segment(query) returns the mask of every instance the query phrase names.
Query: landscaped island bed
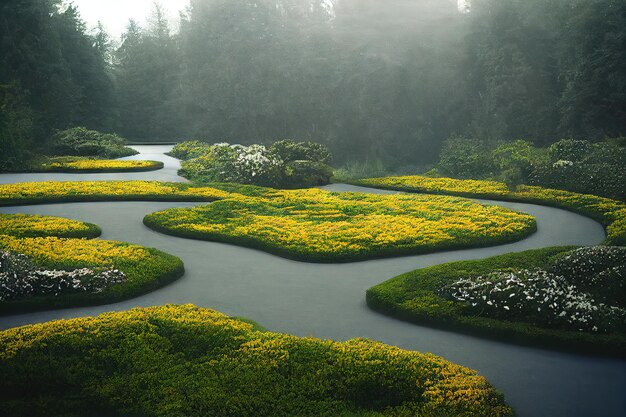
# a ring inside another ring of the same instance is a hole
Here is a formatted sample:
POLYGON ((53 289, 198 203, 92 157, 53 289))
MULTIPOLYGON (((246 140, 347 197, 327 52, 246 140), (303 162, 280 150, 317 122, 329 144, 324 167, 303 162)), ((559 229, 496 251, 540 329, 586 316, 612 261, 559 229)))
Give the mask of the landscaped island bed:
MULTIPOLYGON (((501 339, 518 343, 554 347, 565 350, 616 355, 622 356, 626 355, 626 335, 623 320, 616 324, 623 330, 607 333, 584 332, 568 329, 551 328, 534 324, 527 320, 514 320, 485 316, 480 308, 472 309, 473 304, 451 300, 440 291, 454 283, 480 276, 489 278, 489 274, 495 271, 503 271, 506 283, 513 282, 518 270, 529 271, 546 268, 556 259, 573 249, 565 247, 554 247, 507 254, 478 260, 453 262, 416 270, 396 277, 370 288, 367 292, 367 303, 369 307, 384 314, 415 323, 450 329, 457 331, 501 339)), ((540 298, 536 301, 531 301, 539 311, 534 311, 535 315, 543 314, 541 308, 548 312, 552 306, 548 302, 542 303, 544 295, 548 296, 549 292, 537 293, 523 280, 517 291, 517 298, 532 300, 540 298)), ((573 296, 564 300, 564 305, 570 305, 574 312, 577 307, 569 303, 578 301, 573 296)), ((585 304, 593 300, 587 298, 581 301, 585 304)), ((617 290, 613 295, 617 299, 620 295, 617 290)), ((496 287, 493 291, 504 291, 496 287)), ((560 297, 569 297, 566 293, 560 297)))
POLYGON ((582 194, 561 190, 549 189, 533 186, 519 186, 516 191, 512 191, 503 183, 493 181, 471 180, 462 180, 447 178, 437 178, 418 176, 402 176, 400 177, 384 177, 359 180, 352 182, 357 185, 391 190, 435 194, 442 194, 507 201, 517 201, 557 207, 573 211, 591 217, 604 225, 607 232, 607 244, 620 245, 626 245, 626 203, 619 201, 587 194, 582 194))
POLYGON ((171 416, 176 415, 338 416, 385 416, 461 417, 465 416, 500 417, 512 415, 512 411, 485 378, 468 369, 433 355, 404 350, 364 339, 336 342, 257 331, 249 324, 214 311, 188 305, 156 307, 104 314, 97 317, 57 321, 27 326, 0 332, 0 397, 5 412, 10 415, 141 415, 171 416))
POLYGON ((163 168, 164 162, 147 160, 113 160, 91 159, 78 159, 74 160, 70 159, 65 161, 53 161, 45 163, 40 166, 40 170, 46 172, 66 172, 71 173, 75 172, 84 173, 128 172, 137 172, 158 170, 163 168))
POLYGON ((94 224, 58 217, 21 214, 0 214, 0 235, 9 235, 15 237, 46 237, 53 236, 61 238, 95 238, 101 235, 101 228, 94 224))
MULTIPOLYGON (((100 228, 93 224, 55 217, 17 214, 0 214, 0 249, 27 256, 38 267, 47 270, 46 274, 53 274, 57 270, 73 271, 83 268, 92 268, 96 270, 122 270, 126 278, 123 284, 115 285, 98 292, 78 292, 41 295, 36 295, 0 302, 0 314, 24 312, 42 309, 101 304, 127 299, 152 290, 182 276, 184 272, 182 261, 175 257, 154 249, 121 242, 91 239, 100 235, 100 228)), ((0 265, 3 269, 8 266, 0 265)))
POLYGON ((358 193, 335 193, 316 189, 294 190, 277 190, 268 188, 218 184, 214 187, 139 181, 118 182, 36 183, 0 186, 0 204, 23 204, 56 201, 129 200, 161 200, 218 201, 206 206, 166 210, 146 216, 144 223, 155 230, 179 236, 219 241, 254 247, 286 257, 305 261, 322 262, 348 261, 500 244, 521 239, 536 231, 536 221, 531 216, 502 207, 479 204, 465 199, 443 196, 377 195, 358 193))

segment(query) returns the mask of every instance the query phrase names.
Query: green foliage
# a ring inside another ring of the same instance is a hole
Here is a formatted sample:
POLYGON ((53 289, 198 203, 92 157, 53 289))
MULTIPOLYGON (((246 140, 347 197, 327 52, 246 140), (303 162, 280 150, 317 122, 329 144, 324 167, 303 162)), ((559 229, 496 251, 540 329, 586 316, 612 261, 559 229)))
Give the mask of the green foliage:
POLYGON ((550 160, 535 164, 526 181, 530 184, 569 190, 577 192, 594 194, 622 200, 626 199, 626 157, 626 149, 618 146, 608 141, 593 144, 583 140, 561 140, 551 145, 548 150, 550 160))
POLYGON ((0 171, 9 170, 16 170, 24 167, 24 162, 29 156, 29 151, 31 146, 32 128, 33 119, 31 110, 27 103, 26 93, 19 88, 16 84, 6 85, 0 85, 0 171))
POLYGON ((307 160, 293 160, 285 165, 284 172, 284 180, 281 186, 290 187, 304 187, 328 184, 333 174, 333 169, 329 166, 322 162, 318 162, 307 160))
POLYGON ((290 140, 275 141, 268 150, 281 158, 283 162, 288 163, 295 161, 309 161, 315 163, 328 163, 332 160, 332 156, 327 147, 319 143, 311 142, 297 142, 290 140))
POLYGON ((210 154, 211 145, 205 142, 196 140, 192 141, 186 141, 177 143, 169 153, 169 155, 173 157, 184 161, 190 159, 197 158, 205 155, 206 154, 210 154))
POLYGON ((455 138, 447 141, 441 154, 436 173, 462 179, 493 179, 504 182, 514 191, 518 185, 526 184, 603 196, 622 200, 626 198, 626 172, 623 168, 626 164, 626 149, 617 145, 611 141, 605 141, 594 144, 588 141, 567 139, 556 142, 546 149, 533 146, 531 142, 522 140, 495 143, 469 139, 455 138))
POLYGON ((334 179, 340 181, 346 181, 364 178, 381 177, 389 174, 389 171, 381 159, 367 159, 364 161, 350 161, 345 164, 334 172, 334 179))
POLYGON ((7 414, 78 416, 82 415, 219 416, 347 416, 498 417, 512 416, 512 411, 486 380, 475 372, 432 355, 408 351, 364 339, 336 342, 253 330, 251 325, 214 311, 190 306, 168 306, 104 314, 98 317, 58 321, 0 332, 0 399, 7 414))
POLYGON ((616 304, 622 307, 626 307, 626 247, 608 246, 601 247, 585 247, 559 256, 549 267, 549 271, 558 275, 566 276, 571 283, 577 287, 592 294, 594 299, 609 305, 616 304))
POLYGON ((117 135, 98 132, 81 127, 76 127, 55 134, 49 146, 51 151, 57 155, 86 156, 95 156, 103 158, 116 158, 133 155, 139 152, 124 146, 125 140, 117 135))
POLYGON ((494 271, 506 271, 542 268, 549 268, 555 257, 565 255, 571 248, 555 247, 508 254, 472 261, 453 262, 417 270, 398 276, 369 289, 367 293, 367 305, 376 311, 419 324, 452 329, 463 332, 525 344, 531 344, 558 348, 566 350, 590 352, 623 356, 626 351, 626 333, 597 334, 547 328, 520 321, 514 321, 485 317, 464 307, 463 303, 448 300, 440 294, 440 289, 459 280, 486 275, 494 271))
POLYGON ((112 128, 115 112, 113 83, 108 72, 108 64, 102 50, 98 48, 95 37, 88 34, 86 26, 80 18, 76 7, 60 0, 25 0, 21 1, 5 1, 0 4, 0 75, 0 84, 18 85, 28 93, 23 95, 24 108, 28 108, 29 116, 20 109, 21 119, 32 121, 32 129, 27 134, 35 146, 42 146, 55 130, 77 125, 84 125, 94 129, 107 130, 112 128))
POLYGON ((554 163, 560 160, 563 160, 575 162, 583 162, 588 156, 592 149, 592 145, 589 141, 583 140, 563 139, 554 143, 548 148, 548 152, 551 162, 554 163))
POLYGON ((444 144, 437 167, 438 171, 443 175, 450 176, 455 178, 468 179, 472 178, 479 179, 492 177, 497 168, 491 154, 493 147, 491 143, 482 140, 458 137, 448 139, 444 144))
POLYGON ((254 145, 246 146, 223 143, 211 145, 198 141, 183 142, 176 145, 169 154, 182 160, 180 175, 198 182, 230 182, 266 186, 294 188, 328 184, 332 175, 332 168, 324 163, 332 158, 326 146, 311 142, 296 142, 288 140, 276 142, 268 148, 261 145, 254 145))

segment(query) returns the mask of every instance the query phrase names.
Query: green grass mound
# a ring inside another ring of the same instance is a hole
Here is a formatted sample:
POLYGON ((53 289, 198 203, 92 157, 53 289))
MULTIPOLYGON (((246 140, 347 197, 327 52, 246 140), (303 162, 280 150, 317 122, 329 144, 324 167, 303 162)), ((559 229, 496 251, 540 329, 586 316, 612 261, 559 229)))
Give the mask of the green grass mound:
POLYGON ((537 268, 546 269, 559 257, 572 248, 557 247, 513 253, 472 261, 459 261, 420 269, 398 276, 369 289, 366 297, 368 306, 378 312, 411 322, 494 338, 522 344, 538 345, 572 351, 605 354, 622 356, 626 355, 626 333, 619 331, 608 333, 592 333, 548 327, 520 321, 513 321, 500 318, 486 317, 475 309, 470 309, 465 303, 451 300, 443 296, 439 290, 460 280, 481 276, 485 276, 494 271, 532 270, 537 268))
POLYGON ((48 237, 53 236, 63 238, 85 238, 90 239, 100 236, 101 230, 96 224, 89 223, 57 217, 21 214, 0 214, 0 235, 8 235, 16 237, 48 237))
POLYGON ((607 244, 616 245, 626 245, 626 202, 592 195, 526 185, 518 186, 516 190, 511 190, 506 184, 494 181, 476 180, 464 180, 448 178, 436 178, 420 176, 400 176, 363 179, 351 182, 356 185, 392 190, 422 193, 454 195, 465 197, 481 198, 506 201, 517 201, 561 208, 585 215, 598 221, 607 229, 607 244))
POLYGON ((409 351, 362 339, 338 342, 255 331, 250 324, 226 316, 218 312, 187 305, 156 307, 104 314, 95 318, 72 319, 28 326, 0 332, 0 401, 6 415, 52 416, 118 415, 143 416, 392 416, 452 417, 473 416, 491 417, 512 415, 512 411, 485 378, 470 370, 433 355, 409 351))

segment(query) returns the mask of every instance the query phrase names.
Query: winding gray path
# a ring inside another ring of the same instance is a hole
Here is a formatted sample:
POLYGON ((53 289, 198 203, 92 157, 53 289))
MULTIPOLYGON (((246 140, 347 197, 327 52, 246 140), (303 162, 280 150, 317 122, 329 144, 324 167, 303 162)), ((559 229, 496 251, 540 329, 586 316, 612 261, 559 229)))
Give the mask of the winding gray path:
MULTIPOLYGON (((153 232, 142 224, 143 215, 169 207, 194 206, 198 203, 113 202, 62 204, 0 208, 4 213, 31 213, 60 216, 96 223, 103 228, 102 238, 125 241, 154 247, 179 257, 184 261, 187 272, 183 278, 164 288, 134 299, 106 306, 70 309, 0 317, 0 329, 56 319, 98 314, 102 312, 170 303, 190 303, 219 310, 227 314, 250 317, 273 331, 341 340, 357 337, 366 337, 408 349, 434 353, 454 362, 476 369, 502 391, 521 417, 615 417, 626 416, 626 361, 622 360, 582 356, 517 346, 410 324, 375 313, 367 308, 364 297, 366 289, 398 274, 426 266, 462 259, 476 259, 508 252, 558 245, 590 245, 600 243, 604 238, 603 227, 590 219, 559 209, 519 203, 493 203, 527 212, 538 219, 538 232, 523 241, 491 248, 474 249, 345 264, 310 264, 287 260, 255 250, 230 245, 177 238, 153 232)), ((176 174, 179 162, 162 154, 169 147, 157 146, 137 147, 143 153, 132 158, 163 160, 166 166, 163 171, 122 174, 0 174, 0 183, 53 180, 148 179, 180 181, 176 174)), ((335 191, 355 190, 380 193, 384 191, 337 184, 324 188, 335 191)))

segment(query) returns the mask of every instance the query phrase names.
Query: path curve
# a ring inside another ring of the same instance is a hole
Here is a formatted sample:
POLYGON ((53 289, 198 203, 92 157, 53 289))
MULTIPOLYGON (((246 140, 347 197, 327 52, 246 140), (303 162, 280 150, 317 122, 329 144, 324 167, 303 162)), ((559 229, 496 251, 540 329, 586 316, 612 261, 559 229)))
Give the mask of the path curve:
MULTIPOLYGON (((365 305, 365 291, 370 287, 401 273, 423 267, 456 260, 477 259, 508 252, 558 245, 589 245, 601 243, 605 232, 595 221, 561 209, 520 203, 490 202, 529 213, 538 219, 538 232, 525 240, 501 246, 368 261, 345 264, 312 264, 287 260, 256 250, 231 245, 172 237, 152 231, 141 222, 146 214, 172 207, 195 206, 199 203, 161 202, 100 202, 11 207, 0 208, 2 213, 30 213, 66 217, 95 223, 103 228, 102 238, 125 241, 157 248, 181 258, 186 266, 187 274, 175 283, 140 297, 111 305, 51 311, 0 317, 0 328, 58 319, 98 314, 102 312, 171 303, 190 303, 219 310, 227 314, 250 317, 272 330, 297 335, 344 340, 356 337, 366 337, 408 349, 434 353, 454 362, 476 369, 505 394, 507 401, 521 417, 626 416, 626 360, 591 357, 512 345, 407 323, 374 312, 365 305)), ((161 160, 166 164, 163 170, 143 173, 89 174, 1 174, 0 183, 53 180, 114 180, 149 179, 171 181, 182 181, 175 175, 179 162, 162 154, 167 146, 137 146, 141 154, 131 158, 161 160)), ((323 188, 334 191, 392 192, 338 184, 323 188)))

